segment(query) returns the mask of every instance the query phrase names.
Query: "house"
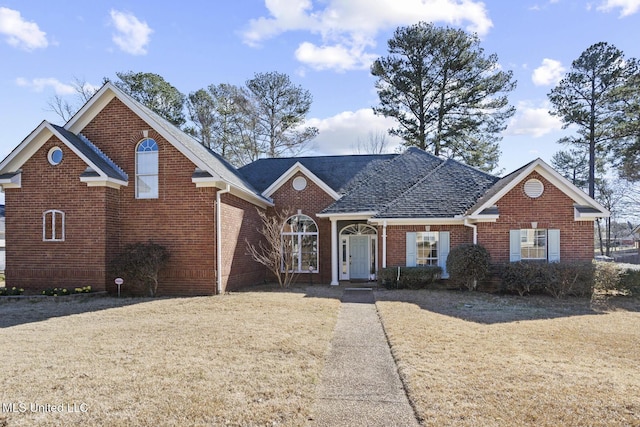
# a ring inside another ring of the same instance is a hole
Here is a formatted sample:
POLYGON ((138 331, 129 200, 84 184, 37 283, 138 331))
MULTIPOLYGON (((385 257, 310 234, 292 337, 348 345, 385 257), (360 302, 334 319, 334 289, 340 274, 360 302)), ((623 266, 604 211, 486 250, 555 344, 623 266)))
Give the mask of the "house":
POLYGON ((414 147, 401 154, 335 156, 262 159, 238 169, 108 82, 62 127, 44 121, 0 163, 0 183, 6 195, 6 285, 29 288, 90 285, 97 289, 115 290, 108 264, 125 244, 150 240, 168 247, 172 256, 162 274, 159 294, 216 294, 267 279, 265 269, 247 255, 246 242, 259 242, 260 212, 288 209, 292 214, 283 228, 283 240, 294 254, 295 269, 316 283, 367 280, 380 268, 393 266, 440 265, 445 269, 449 250, 459 244, 476 242, 485 246, 496 263, 527 259, 555 261, 588 260, 593 258, 593 221, 610 213, 538 158, 500 179, 455 161, 440 159, 414 147))

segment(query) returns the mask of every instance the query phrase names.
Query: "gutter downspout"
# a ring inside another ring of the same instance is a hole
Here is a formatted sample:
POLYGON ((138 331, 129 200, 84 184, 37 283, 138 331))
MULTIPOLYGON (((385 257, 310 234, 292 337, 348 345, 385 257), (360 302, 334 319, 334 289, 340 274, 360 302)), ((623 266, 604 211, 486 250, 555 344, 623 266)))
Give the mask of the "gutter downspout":
POLYGON ((387 222, 385 219, 383 222, 382 244, 382 268, 386 268, 387 264, 387 222))
POLYGON ((477 245, 477 225, 476 225, 469 223, 467 218, 465 218, 464 221, 464 225, 473 229, 473 244, 476 245, 477 245))
POLYGON ((230 185, 227 183, 225 189, 222 189, 216 192, 216 244, 216 294, 222 294, 222 274, 221 270, 222 262, 222 239, 221 232, 222 234, 221 215, 221 195, 225 194, 230 192, 230 185))

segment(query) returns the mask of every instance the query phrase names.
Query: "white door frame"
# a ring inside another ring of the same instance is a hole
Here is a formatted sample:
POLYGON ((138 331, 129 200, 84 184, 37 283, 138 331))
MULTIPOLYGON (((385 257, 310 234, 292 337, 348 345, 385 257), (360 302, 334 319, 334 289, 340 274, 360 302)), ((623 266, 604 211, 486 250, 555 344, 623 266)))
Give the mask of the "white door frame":
POLYGON ((365 236, 369 237, 368 241, 367 254, 368 265, 371 265, 372 243, 374 241, 376 242, 375 246, 376 250, 374 256, 375 268, 378 269, 377 231, 375 227, 365 224, 351 224, 341 229, 339 233, 338 256, 339 280, 351 280, 350 273, 351 258, 350 247, 350 238, 352 235, 357 236, 365 236), (362 233, 343 234, 348 228, 357 228, 368 232, 362 233))

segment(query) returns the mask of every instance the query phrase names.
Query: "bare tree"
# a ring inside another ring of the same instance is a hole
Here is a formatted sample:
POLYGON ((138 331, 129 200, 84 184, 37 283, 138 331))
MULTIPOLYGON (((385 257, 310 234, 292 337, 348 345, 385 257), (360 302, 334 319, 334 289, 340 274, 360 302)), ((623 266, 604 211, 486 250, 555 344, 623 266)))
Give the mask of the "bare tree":
POLYGON ((288 288, 298 275, 294 271, 294 261, 295 263, 294 253, 290 248, 290 242, 284 240, 282 233, 283 227, 286 222, 291 215, 290 211, 285 209, 273 215, 269 215, 261 210, 257 210, 262 222, 262 227, 258 230, 263 238, 257 245, 246 240, 249 255, 257 262, 263 265, 276 277, 281 288, 288 288))
POLYGON ((375 132, 371 131, 368 134, 366 141, 359 137, 358 137, 356 145, 353 147, 355 154, 382 154, 386 152, 387 146, 387 133, 383 131, 379 131, 375 132))
POLYGON ((59 95, 54 95, 47 103, 49 108, 47 110, 53 112, 66 122, 91 98, 96 91, 95 87, 87 83, 86 80, 74 77, 71 85, 74 89, 75 92, 74 101, 70 102, 59 95))

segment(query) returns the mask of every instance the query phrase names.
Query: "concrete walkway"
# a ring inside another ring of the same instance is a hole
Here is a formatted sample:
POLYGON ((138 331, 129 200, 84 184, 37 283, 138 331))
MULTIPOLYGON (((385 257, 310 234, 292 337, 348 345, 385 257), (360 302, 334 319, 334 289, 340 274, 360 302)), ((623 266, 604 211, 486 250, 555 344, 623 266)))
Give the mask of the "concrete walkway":
POLYGON ((400 379, 378 315, 372 291, 367 289, 344 289, 341 307, 318 389, 310 426, 419 426, 413 410, 410 405, 400 379))

